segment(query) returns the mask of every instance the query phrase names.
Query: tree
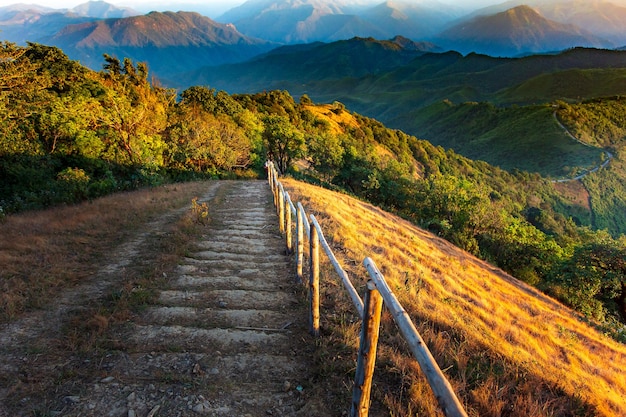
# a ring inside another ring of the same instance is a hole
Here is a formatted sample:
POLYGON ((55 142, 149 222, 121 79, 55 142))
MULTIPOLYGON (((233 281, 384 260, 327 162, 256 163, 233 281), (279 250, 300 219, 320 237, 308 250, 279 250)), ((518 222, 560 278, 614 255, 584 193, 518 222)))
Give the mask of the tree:
POLYGON ((288 117, 274 114, 270 114, 263 119, 264 123, 263 139, 268 152, 269 158, 276 162, 280 171, 284 173, 290 168, 293 160, 294 159, 302 156, 306 150, 304 136, 290 121, 288 117))
POLYGON ((573 254, 562 266, 557 274, 557 280, 562 287, 565 294, 566 301, 582 312, 598 319, 604 319, 605 311, 617 313, 621 316, 622 320, 626 320, 626 246, 600 233, 600 239, 576 247, 573 254))
POLYGON ((313 167, 324 176, 326 181, 331 181, 341 167, 343 162, 344 148, 340 138, 336 135, 324 132, 320 134, 314 134, 309 137, 308 146, 308 155, 312 167, 313 167))

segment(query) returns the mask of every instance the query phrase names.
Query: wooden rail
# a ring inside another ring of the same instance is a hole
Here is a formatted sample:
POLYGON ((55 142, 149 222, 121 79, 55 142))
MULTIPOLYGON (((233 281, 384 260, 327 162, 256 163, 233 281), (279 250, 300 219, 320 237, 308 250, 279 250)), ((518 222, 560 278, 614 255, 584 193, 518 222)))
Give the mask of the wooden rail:
POLYGON ((268 161, 266 165, 268 172, 268 180, 273 194, 279 220, 280 231, 285 234, 287 251, 291 253, 295 247, 296 265, 296 279, 309 287, 309 311, 310 333, 316 337, 320 335, 319 286, 319 250, 321 246, 348 293, 362 321, 359 348, 350 415, 365 417, 369 414, 370 394, 375 364, 380 325, 380 320, 383 303, 386 305, 411 350, 434 393, 444 414, 450 417, 467 417, 465 410, 456 396, 450 384, 436 362, 412 321, 387 284, 385 279, 369 256, 363 263, 370 276, 363 301, 345 271, 339 263, 324 236, 321 226, 313 215, 309 215, 310 223, 301 203, 294 205, 289 195, 284 189, 278 178, 278 174, 272 163, 268 161), (309 274, 308 281, 303 275, 304 253, 304 236, 309 240, 309 274), (296 216, 295 229, 295 245, 293 242, 292 217, 296 216))

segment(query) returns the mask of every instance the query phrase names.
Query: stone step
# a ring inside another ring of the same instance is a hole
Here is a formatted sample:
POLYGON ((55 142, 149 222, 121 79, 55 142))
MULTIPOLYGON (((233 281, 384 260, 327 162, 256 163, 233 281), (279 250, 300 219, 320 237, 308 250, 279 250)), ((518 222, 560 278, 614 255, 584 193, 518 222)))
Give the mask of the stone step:
POLYGON ((233 289, 248 290, 271 291, 284 291, 287 287, 287 280, 276 281, 271 273, 262 273, 257 270, 254 272, 245 270, 241 271, 223 270, 225 271, 214 271, 213 276, 207 274, 189 275, 181 275, 173 282, 169 284, 170 289, 189 290, 196 290, 204 288, 209 289, 233 289), (237 271, 238 275, 231 275, 237 271))
POLYGON ((284 238, 280 235, 274 235, 270 232, 263 234, 255 239, 250 239, 249 237, 231 233, 227 234, 216 233, 203 235, 203 239, 208 242, 220 242, 230 244, 234 244, 246 246, 252 246, 262 248, 269 250, 274 250, 274 248, 282 248, 284 245, 284 238))
MULTIPOLYGON (((281 245, 272 245, 269 247, 261 245, 257 242, 252 243, 248 240, 242 240, 238 242, 234 242, 233 239, 219 240, 220 239, 203 240, 194 245, 198 250, 202 250, 233 253, 238 254, 247 254, 264 255, 274 253, 272 254, 280 253, 275 249, 281 245)), ((289 258, 283 257, 283 262, 289 258)))
POLYGON ((299 321, 294 324, 294 319, 289 312, 255 309, 241 310, 203 308, 182 306, 155 306, 147 309, 142 315, 144 322, 160 325, 171 326, 176 325, 203 328, 213 327, 242 329, 249 328, 269 329, 266 331, 273 331, 284 332, 298 325, 299 321))
POLYGON ((257 353, 290 354, 287 348, 290 336, 290 331, 274 332, 276 331, 247 330, 231 328, 208 328, 188 327, 177 325, 168 326, 129 324, 125 337, 124 342, 128 344, 131 352, 182 352, 213 353, 217 351, 236 353, 257 353))
POLYGON ((217 261, 222 260, 226 261, 239 262, 254 263, 261 262, 268 265, 275 265, 278 263, 284 262, 288 259, 284 255, 267 253, 262 255, 257 253, 254 254, 223 252, 208 250, 198 251, 194 252, 189 256, 197 260, 217 261))
POLYGON ((196 291, 190 290, 162 290, 157 301, 163 305, 174 306, 199 306, 209 308, 257 309, 270 309, 279 311, 286 308, 289 308, 299 303, 293 295, 286 292, 217 289, 219 290, 196 291))
POLYGON ((265 384, 279 384, 280 390, 284 389, 284 383, 291 373, 306 371, 305 367, 295 354, 287 355, 276 355, 269 353, 238 353, 233 355, 218 351, 210 353, 150 352, 127 355, 124 362, 119 362, 117 368, 113 368, 112 372, 125 379, 159 380, 166 376, 172 379, 192 380, 196 384, 205 384, 209 386, 226 386, 236 384, 259 382, 265 384))
POLYGON ((201 266, 204 270, 217 269, 229 269, 236 270, 257 269, 269 271, 277 271, 282 270, 283 273, 287 268, 286 263, 282 265, 275 262, 266 262, 245 260, 225 259, 203 259, 200 257, 197 258, 188 256, 181 261, 185 264, 191 264, 201 266))

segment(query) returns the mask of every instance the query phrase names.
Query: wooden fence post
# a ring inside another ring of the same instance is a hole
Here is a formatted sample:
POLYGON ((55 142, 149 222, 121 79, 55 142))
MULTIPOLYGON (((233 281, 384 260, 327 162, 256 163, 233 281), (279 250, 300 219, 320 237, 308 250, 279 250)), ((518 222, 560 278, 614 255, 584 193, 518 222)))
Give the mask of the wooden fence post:
POLYGON ((310 271, 309 288, 310 310, 310 331, 313 336, 319 337, 320 314, 319 309, 319 239, 318 231, 315 227, 311 227, 309 240, 310 244, 310 271))
POLYGON ((279 189, 278 200, 278 205, 279 229, 282 234, 285 230, 285 201, 284 192, 282 188, 279 189))
POLYGON ((297 218, 296 225, 296 237, 297 241, 296 248, 296 274, 297 280, 301 283, 303 283, 303 275, 304 241, 304 221, 302 212, 298 204, 296 218, 297 218))
POLYGON ((367 291, 365 295, 364 302, 363 318, 354 384, 351 412, 350 417, 367 417, 369 413, 370 397, 373 376, 376 359, 377 346, 379 337, 381 316, 383 301, 382 297, 375 285, 370 279, 367 284, 367 291))
POLYGON ((285 223, 286 241, 287 253, 290 254, 293 252, 292 231, 292 220, 291 201, 288 193, 285 191, 284 207, 285 205, 285 223))

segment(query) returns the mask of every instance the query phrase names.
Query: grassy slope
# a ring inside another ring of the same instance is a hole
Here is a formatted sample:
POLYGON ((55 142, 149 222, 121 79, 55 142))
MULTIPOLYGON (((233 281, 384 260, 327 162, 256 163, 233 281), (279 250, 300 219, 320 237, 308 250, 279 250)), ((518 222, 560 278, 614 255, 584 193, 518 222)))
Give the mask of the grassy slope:
POLYGON ((584 169, 588 169, 598 166, 601 162, 602 150, 585 146, 572 140, 559 126, 553 116, 554 109, 549 106, 536 106, 500 108, 484 103, 469 103, 454 105, 448 102, 440 102, 407 115, 401 120, 397 120, 392 124, 398 124, 406 131, 415 132, 417 136, 428 140, 472 159, 479 159, 508 170, 515 168, 532 172, 537 172, 545 176, 558 178, 572 176, 584 169))
MULTIPOLYGON (((31 211, 7 217, 0 222, 0 323, 6 322, 28 310, 42 307, 50 303, 60 292, 79 284, 97 272, 105 255, 131 233, 138 233, 141 227, 172 209, 187 206, 193 198, 201 194, 206 188, 206 183, 197 182, 171 185, 116 194, 71 206, 64 206, 42 211, 31 211)), ((178 241, 170 254, 176 256, 176 251, 184 248, 178 241)))
MULTIPOLYGON (((352 198, 292 180, 284 180, 293 201, 301 201, 321 222, 329 240, 358 286, 362 291, 364 271, 359 265, 365 256, 371 256, 377 263, 416 324, 471 415, 547 416, 552 415, 626 415, 626 380, 622 377, 626 364, 626 347, 605 337, 583 323, 575 313, 530 287, 407 222, 352 198)), ((437 415, 436 404, 395 330, 386 315, 375 381, 374 401, 385 405, 393 415, 437 415)), ((339 286, 333 276, 327 272, 322 281, 323 301, 322 325, 329 338, 334 337, 339 345, 353 353, 357 328, 347 318, 346 296, 337 295, 339 286)), ((325 358, 336 369, 341 369, 341 354, 329 355, 325 358)))

